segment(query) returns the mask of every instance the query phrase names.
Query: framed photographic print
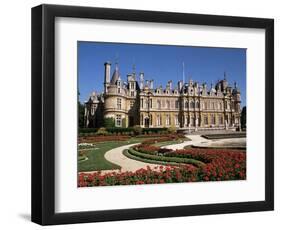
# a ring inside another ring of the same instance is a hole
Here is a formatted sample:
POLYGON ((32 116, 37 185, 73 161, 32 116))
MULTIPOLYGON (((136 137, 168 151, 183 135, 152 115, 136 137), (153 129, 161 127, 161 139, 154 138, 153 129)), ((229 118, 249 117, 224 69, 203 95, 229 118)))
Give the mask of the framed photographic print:
POLYGON ((176 13, 101 8, 51 5, 40 5, 32 9, 32 221, 42 225, 138 219, 274 210, 274 20, 269 19, 176 13))

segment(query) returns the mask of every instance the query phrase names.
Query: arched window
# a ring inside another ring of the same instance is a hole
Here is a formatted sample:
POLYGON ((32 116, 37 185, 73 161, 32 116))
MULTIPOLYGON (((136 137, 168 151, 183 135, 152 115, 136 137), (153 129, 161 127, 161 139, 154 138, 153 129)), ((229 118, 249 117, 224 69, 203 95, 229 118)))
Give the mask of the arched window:
POLYGON ((166 102, 167 108, 168 109, 170 109, 170 101, 167 100, 166 102))
POLYGON ((199 101, 197 101, 196 104, 196 108, 200 108, 199 101))
POLYGON ((153 123, 153 117, 151 113, 149 116, 150 125, 154 124, 153 123))
POLYGON ((185 108, 188 108, 188 103, 189 105, 188 101, 185 101, 185 108))
POLYGON ((190 108, 194 109, 193 108, 195 107, 194 102, 195 101, 191 101, 190 104, 190 108))

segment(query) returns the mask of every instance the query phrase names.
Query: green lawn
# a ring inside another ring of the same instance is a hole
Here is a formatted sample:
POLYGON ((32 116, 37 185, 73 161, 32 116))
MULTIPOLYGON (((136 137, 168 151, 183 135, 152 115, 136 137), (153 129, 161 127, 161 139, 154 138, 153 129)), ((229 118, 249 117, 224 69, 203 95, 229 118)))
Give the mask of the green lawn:
POLYGON ((120 169, 120 166, 114 164, 108 161, 104 158, 104 154, 108 151, 114 148, 116 148, 125 145, 142 142, 143 138, 131 138, 130 140, 126 141, 112 142, 108 142, 96 143, 94 147, 98 149, 83 150, 88 159, 88 160, 80 162, 78 162, 78 170, 79 172, 90 171, 107 170, 116 169, 120 169))
MULTIPOLYGON (((120 169, 120 166, 119 166, 108 161, 104 158, 104 154, 111 149, 126 145, 137 143, 139 143, 146 139, 152 139, 151 138, 147 137, 149 138, 132 138, 127 141, 104 142, 99 143, 95 143, 95 148, 92 148, 88 150, 83 149, 84 155, 89 159, 85 161, 78 161, 78 171, 81 172, 92 171, 105 170, 120 169)), ((175 143, 181 143, 181 139, 176 141, 172 141, 160 143, 157 143, 158 146, 167 145, 175 143)))

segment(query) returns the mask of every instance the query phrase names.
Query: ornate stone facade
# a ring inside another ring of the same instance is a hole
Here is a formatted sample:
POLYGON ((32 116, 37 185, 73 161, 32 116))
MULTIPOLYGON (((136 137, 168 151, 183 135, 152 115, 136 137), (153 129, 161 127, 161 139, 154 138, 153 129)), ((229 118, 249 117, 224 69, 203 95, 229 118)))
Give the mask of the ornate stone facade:
POLYGON ((137 76, 135 72, 127 75, 127 82, 122 81, 117 64, 116 64, 114 72, 111 77, 111 63, 105 62, 104 91, 102 94, 93 93, 85 104, 85 127, 98 127, 102 126, 104 118, 113 118, 117 127, 129 127, 139 125, 142 127, 168 127, 185 128, 198 130, 219 129, 240 129, 240 115, 241 111, 240 107, 241 103, 240 91, 235 82, 233 88, 229 86, 226 77, 224 73, 224 79, 219 81, 208 89, 206 83, 200 84, 191 80, 187 84, 180 80, 174 88, 170 80, 164 89, 162 86, 154 87, 153 80, 144 80, 144 73, 139 73, 139 81, 137 81, 137 76))

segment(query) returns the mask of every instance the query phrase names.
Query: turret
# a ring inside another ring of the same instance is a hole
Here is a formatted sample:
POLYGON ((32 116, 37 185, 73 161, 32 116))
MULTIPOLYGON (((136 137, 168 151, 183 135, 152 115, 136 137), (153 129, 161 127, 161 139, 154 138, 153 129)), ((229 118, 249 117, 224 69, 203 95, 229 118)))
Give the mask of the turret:
POLYGON ((105 68, 104 75, 104 92, 107 93, 108 86, 110 85, 110 75, 111 63, 109 62, 105 62, 104 64, 105 68))

